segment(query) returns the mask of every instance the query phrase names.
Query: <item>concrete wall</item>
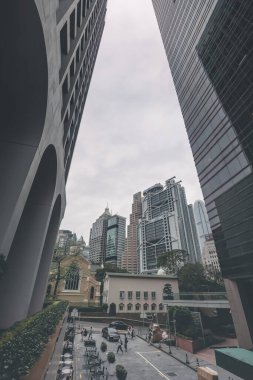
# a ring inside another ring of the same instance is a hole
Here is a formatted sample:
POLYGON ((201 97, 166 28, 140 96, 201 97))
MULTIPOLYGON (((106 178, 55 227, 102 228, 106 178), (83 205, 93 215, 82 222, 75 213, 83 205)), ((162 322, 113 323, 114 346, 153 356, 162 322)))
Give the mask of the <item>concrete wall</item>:
POLYGON ((116 303, 116 313, 137 313, 135 306, 137 304, 141 304, 139 314, 144 312, 151 313, 162 312, 165 310, 159 310, 159 304, 164 302, 163 299, 163 289, 165 284, 171 284, 173 293, 179 293, 177 279, 164 276, 164 278, 161 276, 132 276, 112 277, 108 276, 105 280, 104 285, 104 293, 103 302, 109 304, 116 303), (136 299, 136 291, 140 291, 141 293, 140 299, 136 299), (125 291, 125 297, 120 299, 120 291, 125 291), (152 299, 151 294, 152 291, 157 293, 155 299, 152 299), (128 299, 128 291, 132 291, 132 299, 128 299), (148 299, 144 299, 144 291, 148 291, 148 299), (148 304, 148 310, 144 311, 143 304, 148 304), (132 304, 133 305, 132 310, 128 310, 127 305, 132 304), (151 305, 156 303, 156 309, 152 311, 151 305), (124 304, 124 309, 120 310, 119 304, 124 304))
POLYGON ((0 18, 0 48, 3 53, 1 58, 0 83, 2 95, 0 133, 0 253, 6 257, 7 271, 0 281, 0 296, 1 300, 0 319, 0 328, 5 328, 33 313, 37 312, 42 306, 45 294, 49 267, 58 228, 64 213, 66 203, 65 194, 65 186, 85 102, 98 49, 103 30, 106 5, 106 0, 92 2, 88 9, 84 11, 78 0, 60 2, 56 0, 15 0, 2 3, 0 18), (63 53, 62 32, 62 21, 68 24, 68 50, 63 53), (66 78, 69 78, 69 86, 65 88, 66 78), (66 96, 63 100, 63 92, 66 96))

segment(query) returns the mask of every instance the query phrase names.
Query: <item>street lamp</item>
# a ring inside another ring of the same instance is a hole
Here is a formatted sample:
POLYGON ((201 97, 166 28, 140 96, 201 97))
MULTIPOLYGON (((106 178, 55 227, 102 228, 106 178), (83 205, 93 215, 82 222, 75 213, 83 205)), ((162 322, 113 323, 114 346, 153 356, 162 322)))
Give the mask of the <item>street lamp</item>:
POLYGON ((174 329, 175 339, 175 343, 177 349, 177 338, 176 325, 176 321, 175 318, 172 322, 174 325, 174 329))

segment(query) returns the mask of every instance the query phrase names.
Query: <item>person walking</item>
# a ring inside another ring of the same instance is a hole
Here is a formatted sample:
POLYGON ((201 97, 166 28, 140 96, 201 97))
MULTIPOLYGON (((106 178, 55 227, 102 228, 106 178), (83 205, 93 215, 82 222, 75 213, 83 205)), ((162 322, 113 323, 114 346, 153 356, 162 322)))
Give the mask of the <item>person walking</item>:
POLYGON ((131 334, 131 335, 132 340, 135 336, 135 331, 133 326, 132 325, 131 334))
POLYGON ((122 343, 123 345, 121 338, 119 338, 117 352, 118 354, 119 350, 122 352, 123 355, 122 343))
POLYGON ((93 338, 92 337, 93 330, 91 325, 88 337, 88 340, 93 338))
POLYGON ((127 352, 127 347, 128 341, 126 333, 125 335, 125 339, 124 344, 125 352, 127 352))

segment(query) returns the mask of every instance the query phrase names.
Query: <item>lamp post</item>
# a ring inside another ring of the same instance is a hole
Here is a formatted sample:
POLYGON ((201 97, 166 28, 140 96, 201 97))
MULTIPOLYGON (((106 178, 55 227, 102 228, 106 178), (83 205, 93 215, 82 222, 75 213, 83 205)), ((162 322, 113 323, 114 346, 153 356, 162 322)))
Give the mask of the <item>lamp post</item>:
POLYGON ((177 339, 176 324, 176 320, 175 319, 171 322, 174 324, 174 329, 175 341, 176 349, 177 347, 177 339))
POLYGON ((171 339, 171 335, 170 320, 169 311, 169 307, 167 304, 167 319, 169 334, 169 339, 171 339))

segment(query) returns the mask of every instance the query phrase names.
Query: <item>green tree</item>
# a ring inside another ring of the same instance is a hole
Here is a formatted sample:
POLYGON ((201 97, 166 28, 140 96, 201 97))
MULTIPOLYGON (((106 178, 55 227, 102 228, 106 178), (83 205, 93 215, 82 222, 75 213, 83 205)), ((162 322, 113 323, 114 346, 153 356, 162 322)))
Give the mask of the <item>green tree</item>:
POLYGON ((204 266, 199 263, 194 264, 188 263, 179 270, 178 274, 179 288, 180 292, 198 292, 209 291, 213 292, 224 291, 224 286, 209 277, 205 270, 204 266))
POLYGON ((158 266, 162 268, 165 272, 167 274, 172 274, 177 275, 180 269, 188 260, 188 254, 185 250, 176 249, 163 253, 158 259, 158 266))
POLYGON ((66 256, 62 255, 54 255, 53 258, 52 262, 56 264, 56 269, 53 271, 52 272, 49 277, 49 282, 54 282, 53 298, 56 298, 58 288, 60 281, 64 278, 65 274, 62 270, 61 264, 63 260, 66 256))

